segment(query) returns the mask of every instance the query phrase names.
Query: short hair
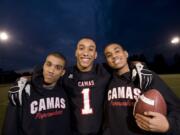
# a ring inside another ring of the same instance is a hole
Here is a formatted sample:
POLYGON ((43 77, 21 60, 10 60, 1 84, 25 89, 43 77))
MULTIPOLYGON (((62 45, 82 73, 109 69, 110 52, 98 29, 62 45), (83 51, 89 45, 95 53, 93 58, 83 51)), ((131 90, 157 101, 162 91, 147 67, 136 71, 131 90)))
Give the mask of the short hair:
POLYGON ((76 48, 78 44, 81 40, 85 40, 84 39, 93 41, 95 44, 96 47, 96 42, 93 38, 89 37, 83 37, 81 38, 77 41, 76 46, 76 48))
POLYGON ((66 66, 66 58, 62 53, 58 52, 52 52, 48 54, 46 58, 49 56, 54 56, 61 59, 65 62, 64 67, 66 66))
POLYGON ((77 42, 77 44, 80 40, 84 39, 93 40, 91 41, 96 42, 94 38, 90 36, 83 36, 85 37, 80 37, 77 42))
POLYGON ((111 42, 113 43, 107 43, 109 44, 105 45, 104 50, 109 46, 115 44, 119 46, 125 51, 126 51, 125 47, 123 47, 125 46, 119 43, 111 42))

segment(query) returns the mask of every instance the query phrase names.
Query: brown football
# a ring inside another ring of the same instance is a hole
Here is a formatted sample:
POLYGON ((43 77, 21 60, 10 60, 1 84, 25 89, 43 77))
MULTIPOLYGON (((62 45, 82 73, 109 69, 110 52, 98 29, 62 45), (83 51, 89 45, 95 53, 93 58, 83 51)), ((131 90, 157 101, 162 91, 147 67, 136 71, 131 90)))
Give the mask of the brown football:
POLYGON ((167 106, 165 101, 163 97, 158 90, 154 89, 151 89, 147 91, 142 94, 138 99, 134 105, 134 109, 133 113, 136 114, 136 113, 143 114, 144 114, 145 111, 149 111, 158 112, 164 115, 168 114, 167 113, 167 106))

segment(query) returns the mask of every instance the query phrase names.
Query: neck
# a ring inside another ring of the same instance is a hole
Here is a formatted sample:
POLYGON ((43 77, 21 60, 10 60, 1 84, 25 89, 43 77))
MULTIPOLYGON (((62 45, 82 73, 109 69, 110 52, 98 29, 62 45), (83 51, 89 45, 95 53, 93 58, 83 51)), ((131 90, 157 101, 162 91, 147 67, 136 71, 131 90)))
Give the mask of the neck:
POLYGON ((43 85, 44 88, 49 89, 53 89, 55 87, 56 83, 57 82, 50 84, 44 82, 43 85))
POLYGON ((88 67, 82 68, 84 67, 82 67, 78 64, 77 63, 77 68, 82 72, 88 72, 92 70, 93 66, 94 65, 92 65, 88 67))
POLYGON ((127 64, 122 67, 123 68, 117 69, 117 74, 120 75, 121 75, 130 71, 128 64, 127 64))

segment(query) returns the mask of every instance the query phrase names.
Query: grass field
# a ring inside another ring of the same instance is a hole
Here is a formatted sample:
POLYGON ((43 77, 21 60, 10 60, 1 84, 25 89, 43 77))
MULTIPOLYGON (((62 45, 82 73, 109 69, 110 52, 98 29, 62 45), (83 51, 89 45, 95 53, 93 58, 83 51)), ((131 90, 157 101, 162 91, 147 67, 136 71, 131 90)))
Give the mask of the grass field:
MULTIPOLYGON (((9 88, 10 84, 4 84, 2 85, 1 83, 0 88, 0 133, 1 135, 2 124, 4 117, 5 112, 7 104, 7 92, 9 88)), ((175 74, 171 75, 162 75, 160 76, 170 87, 176 94, 179 98, 180 96, 180 74, 175 74)))
POLYGON ((170 87, 176 94, 179 98, 180 96, 180 74, 173 74, 169 75, 162 75, 160 76, 170 87))
POLYGON ((5 110, 6 112, 7 100, 7 92, 9 88, 10 84, 6 84, 2 85, 1 83, 0 88, 0 133, 1 135, 2 123, 4 118, 5 110))

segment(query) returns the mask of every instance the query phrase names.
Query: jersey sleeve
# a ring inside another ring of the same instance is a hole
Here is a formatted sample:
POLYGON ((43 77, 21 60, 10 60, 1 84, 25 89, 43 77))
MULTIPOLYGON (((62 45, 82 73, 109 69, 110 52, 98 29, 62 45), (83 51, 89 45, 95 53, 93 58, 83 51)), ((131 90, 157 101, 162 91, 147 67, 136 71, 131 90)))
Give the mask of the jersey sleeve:
POLYGON ((2 132, 2 135, 20 135, 19 131, 19 127, 18 126, 20 125, 19 121, 20 123, 19 116, 19 112, 18 114, 19 110, 19 107, 15 106, 13 106, 10 102, 7 107, 7 108, 4 120, 2 132))
POLYGON ((167 106, 167 118, 169 122, 170 127, 167 133, 169 135, 175 135, 180 134, 180 127, 179 129, 180 125, 180 100, 175 94, 168 86, 158 75, 154 73, 153 76, 152 88, 154 88, 160 91, 160 92, 163 96, 166 102, 167 106))

